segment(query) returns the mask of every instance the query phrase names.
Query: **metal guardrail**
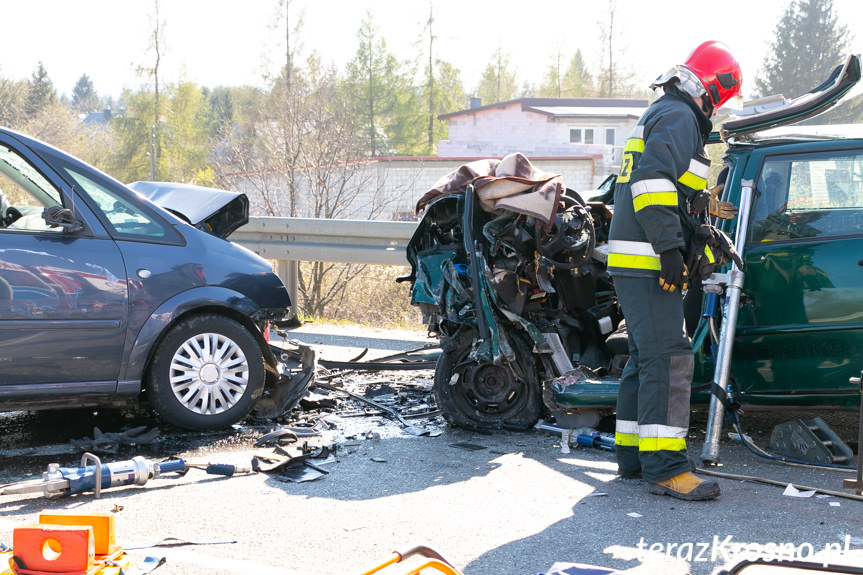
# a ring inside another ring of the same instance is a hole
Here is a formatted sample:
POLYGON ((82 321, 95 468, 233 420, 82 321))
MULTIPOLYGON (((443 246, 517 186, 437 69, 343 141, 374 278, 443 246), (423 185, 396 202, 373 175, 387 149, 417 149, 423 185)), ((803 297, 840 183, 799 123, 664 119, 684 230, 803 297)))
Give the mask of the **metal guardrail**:
POLYGON ((270 260, 318 261, 391 265, 406 265, 405 248, 417 226, 417 222, 407 222, 265 217, 251 217, 249 223, 231 235, 230 239, 270 260))
POLYGON ((288 288, 296 314, 298 265, 300 261, 317 261, 385 265, 408 265, 405 249, 417 226, 417 222, 407 222, 268 217, 252 217, 247 225, 233 233, 229 239, 257 253, 264 258, 276 262, 275 270, 288 288))

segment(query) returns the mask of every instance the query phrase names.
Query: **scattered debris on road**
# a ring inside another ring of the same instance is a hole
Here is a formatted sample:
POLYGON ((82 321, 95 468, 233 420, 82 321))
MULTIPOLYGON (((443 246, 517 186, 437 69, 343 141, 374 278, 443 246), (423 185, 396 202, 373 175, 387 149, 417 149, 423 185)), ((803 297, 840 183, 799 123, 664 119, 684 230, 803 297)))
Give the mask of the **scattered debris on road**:
POLYGON ((160 435, 160 430, 154 427, 149 429, 145 426, 139 426, 118 432, 103 432, 97 427, 93 427, 93 438, 87 437, 69 440, 71 444, 83 451, 114 454, 118 453, 120 446, 124 445, 128 446, 149 444, 157 440, 160 435))

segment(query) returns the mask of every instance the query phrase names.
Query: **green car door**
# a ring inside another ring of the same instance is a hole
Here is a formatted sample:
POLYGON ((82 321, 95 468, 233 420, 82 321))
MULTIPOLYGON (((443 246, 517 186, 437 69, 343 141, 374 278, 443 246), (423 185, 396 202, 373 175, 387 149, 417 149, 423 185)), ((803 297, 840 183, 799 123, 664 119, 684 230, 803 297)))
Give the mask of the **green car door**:
POLYGON ((826 405, 847 406, 857 398, 848 378, 859 374, 863 363, 863 268, 858 264, 863 257, 863 143, 856 141, 833 142, 818 146, 798 144, 767 146, 751 154, 748 164, 759 166, 755 180, 755 191, 744 258, 745 279, 736 335, 733 366, 741 392, 747 396, 747 403, 770 405, 826 405))

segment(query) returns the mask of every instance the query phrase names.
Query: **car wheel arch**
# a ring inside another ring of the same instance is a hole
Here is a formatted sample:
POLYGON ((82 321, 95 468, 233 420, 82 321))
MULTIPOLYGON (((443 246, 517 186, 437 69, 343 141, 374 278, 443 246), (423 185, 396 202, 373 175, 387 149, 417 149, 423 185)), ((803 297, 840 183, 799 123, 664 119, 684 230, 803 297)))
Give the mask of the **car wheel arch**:
POLYGON ((225 316, 238 321, 252 333, 261 348, 268 363, 273 361, 272 354, 262 335, 251 318, 258 306, 248 297, 236 291, 215 286, 210 286, 185 292, 169 299, 152 312, 139 330, 123 364, 122 380, 143 382, 152 357, 165 335, 181 320, 195 314, 213 313, 225 316))

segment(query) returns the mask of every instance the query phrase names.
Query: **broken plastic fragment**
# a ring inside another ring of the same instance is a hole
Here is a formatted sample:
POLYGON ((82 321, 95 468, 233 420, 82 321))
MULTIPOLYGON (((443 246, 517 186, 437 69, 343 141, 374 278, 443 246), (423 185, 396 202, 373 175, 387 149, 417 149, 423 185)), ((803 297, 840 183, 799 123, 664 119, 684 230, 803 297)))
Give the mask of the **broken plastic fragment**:
POLYGON ((808 498, 813 496, 816 492, 816 490, 806 491, 801 491, 796 488, 793 484, 789 483, 785 489, 782 495, 793 497, 804 498, 808 498))

